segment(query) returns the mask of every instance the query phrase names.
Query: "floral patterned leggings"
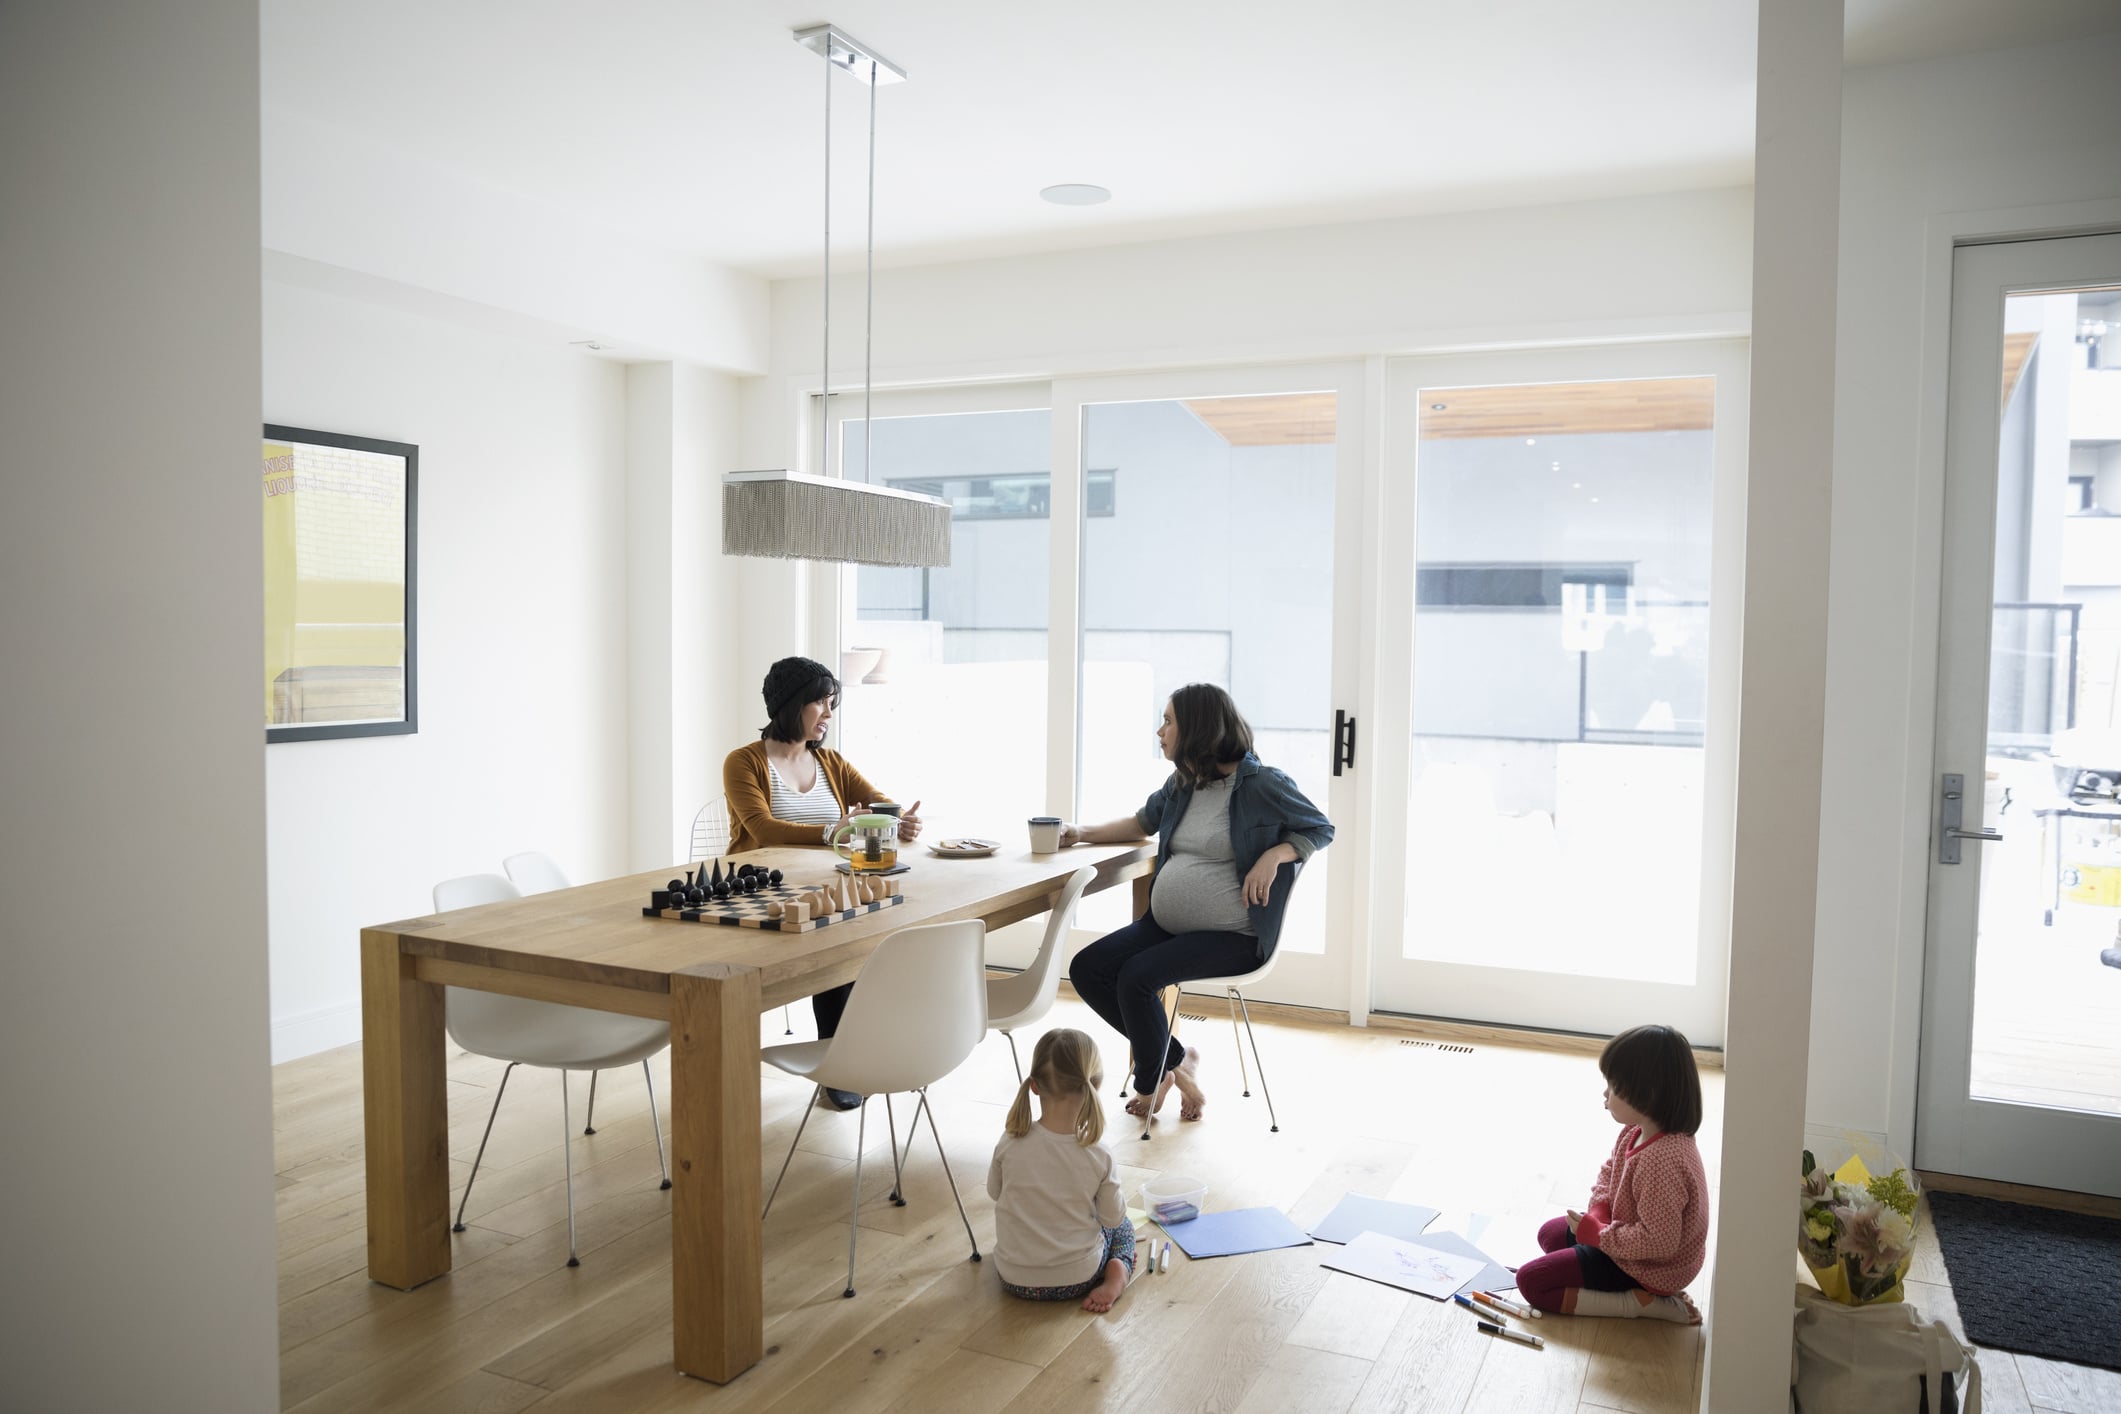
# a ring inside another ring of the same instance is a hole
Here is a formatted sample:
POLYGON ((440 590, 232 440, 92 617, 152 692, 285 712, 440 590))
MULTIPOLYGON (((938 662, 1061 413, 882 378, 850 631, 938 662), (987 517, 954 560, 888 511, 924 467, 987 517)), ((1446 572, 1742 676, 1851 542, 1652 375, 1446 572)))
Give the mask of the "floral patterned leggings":
POLYGON ((1103 1281, 1105 1267, 1113 1258, 1120 1260, 1131 1278, 1136 1266, 1136 1234, 1130 1220, 1123 1216, 1118 1227, 1101 1229, 1105 1239, 1105 1251, 1092 1278, 1080 1283, 1058 1287, 1025 1287, 1002 1281, 1002 1287, 1007 1294, 1023 1299, 1037 1301, 1073 1301, 1085 1297, 1103 1281))

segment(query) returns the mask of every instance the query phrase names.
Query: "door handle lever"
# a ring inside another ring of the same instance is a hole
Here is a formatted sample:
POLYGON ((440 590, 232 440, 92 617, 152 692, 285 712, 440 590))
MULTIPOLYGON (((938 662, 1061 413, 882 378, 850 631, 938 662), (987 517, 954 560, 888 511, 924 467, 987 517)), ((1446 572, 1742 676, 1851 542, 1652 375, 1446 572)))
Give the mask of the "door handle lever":
POLYGON ((1939 805, 1938 863, 1946 865, 1958 865, 1961 861, 1961 841, 2000 842, 2005 838, 1999 831, 1989 828, 1962 829, 1965 783, 1964 775, 1955 773, 1943 774, 1940 784, 1939 805))

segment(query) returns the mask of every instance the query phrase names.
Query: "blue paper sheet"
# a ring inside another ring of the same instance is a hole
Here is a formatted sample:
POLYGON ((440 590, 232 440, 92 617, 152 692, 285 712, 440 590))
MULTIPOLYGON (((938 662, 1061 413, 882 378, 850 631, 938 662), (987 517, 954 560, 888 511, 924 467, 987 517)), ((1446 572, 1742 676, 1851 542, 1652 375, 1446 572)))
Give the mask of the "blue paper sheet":
POLYGON ((1347 1194, 1310 1233, 1316 1241, 1345 1244, 1367 1230, 1405 1241, 1417 1238, 1439 1214, 1439 1210, 1419 1205, 1394 1202, 1358 1194, 1347 1194))
POLYGON ((1204 1214, 1188 1222, 1162 1225, 1163 1229, 1189 1258, 1198 1259, 1311 1244, 1311 1239, 1280 1210, 1261 1207, 1204 1214))

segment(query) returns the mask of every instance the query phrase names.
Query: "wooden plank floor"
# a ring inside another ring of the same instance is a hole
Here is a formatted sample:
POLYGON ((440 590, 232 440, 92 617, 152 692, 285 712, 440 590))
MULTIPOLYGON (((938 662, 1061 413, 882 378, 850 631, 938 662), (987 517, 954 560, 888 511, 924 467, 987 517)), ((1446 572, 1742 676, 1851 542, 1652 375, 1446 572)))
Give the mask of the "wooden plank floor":
MULTIPOLYGON (((606 1073, 598 1084, 595 1136, 574 1138, 580 1268, 568 1269, 556 1076, 520 1067, 509 1085, 448 1276, 407 1294, 365 1280, 359 1050, 350 1046, 275 1069, 283 1407, 308 1411, 824 1410, 836 1414, 1005 1410, 1395 1411, 1538 1410, 1662 1414, 1695 1408, 1703 1346, 1699 1332, 1656 1323, 1546 1318, 1543 1353, 1489 1340, 1460 1311, 1320 1268, 1314 1248, 1192 1263, 1174 1255, 1169 1275, 1141 1278, 1107 1316, 1004 1298, 990 1262, 975 1265, 925 1127, 911 1154, 904 1209, 889 1205, 890 1163, 874 1101, 864 1167, 856 1299, 843 1300, 856 1117, 813 1112, 766 1230, 766 1358, 727 1388, 679 1377, 670 1368, 670 1223, 640 1070, 606 1073)), ((1204 1124, 1161 1121, 1146 1145, 1129 1126, 1108 1131, 1129 1188, 1166 1169, 1205 1178, 1211 1207, 1277 1204, 1308 1225, 1350 1190, 1429 1204, 1507 1263, 1532 1255, 1537 1223, 1580 1199, 1612 1137, 1592 1058, 1491 1044, 1459 1053, 1390 1033, 1284 1023, 1258 1024, 1284 1125, 1270 1135, 1258 1082, 1241 1098, 1229 1025, 1215 1013, 1188 1033, 1202 1046, 1211 1102, 1204 1124)), ((1015 1084, 1006 1043, 993 1036, 934 1092, 945 1147, 983 1251, 994 1233, 983 1175, 1015 1084)), ((2121 1408, 2100 1373, 1993 1354, 1983 1359, 1995 1409, 2121 1408)), ((448 1067, 454 1200, 461 1194, 502 1066, 457 1054, 448 1067)), ((811 1092, 770 1070, 763 1075, 765 1180, 772 1182, 811 1092)), ((1124 1048, 1078 1004, 1064 998, 1047 1024, 1080 1026, 1104 1043, 1110 1113, 1124 1048)), ((1713 1170, 1721 1108, 1721 1074, 1709 1070, 1703 1150, 1713 1170)), ((1919 1272, 1918 1299, 1948 1306, 1940 1263, 1919 1272)), ((766 1043, 783 1041, 778 1011, 761 1020, 766 1043)), ((657 1098, 667 1116, 667 1073, 657 1061, 657 1098)), ((573 1115, 579 1131, 585 1087, 575 1083, 573 1115)))

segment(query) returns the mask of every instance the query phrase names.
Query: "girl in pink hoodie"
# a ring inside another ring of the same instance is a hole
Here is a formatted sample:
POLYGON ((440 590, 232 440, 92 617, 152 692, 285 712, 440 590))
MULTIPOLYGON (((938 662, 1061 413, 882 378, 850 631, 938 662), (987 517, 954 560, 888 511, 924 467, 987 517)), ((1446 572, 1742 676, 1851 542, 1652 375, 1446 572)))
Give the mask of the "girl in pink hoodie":
POLYGON ((1674 1028, 1649 1024, 1613 1037, 1599 1057, 1606 1082, 1605 1105, 1622 1130, 1594 1185, 1586 1210, 1549 1220, 1537 1235, 1544 1255, 1518 1269, 1518 1292, 1532 1307, 1551 1312, 1700 1323, 1700 1312, 1683 1290, 1704 1265, 1708 1222, 1708 1187, 1694 1136, 1702 1119, 1701 1085, 1689 1041, 1674 1028))

